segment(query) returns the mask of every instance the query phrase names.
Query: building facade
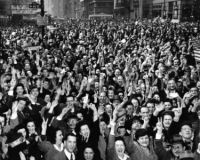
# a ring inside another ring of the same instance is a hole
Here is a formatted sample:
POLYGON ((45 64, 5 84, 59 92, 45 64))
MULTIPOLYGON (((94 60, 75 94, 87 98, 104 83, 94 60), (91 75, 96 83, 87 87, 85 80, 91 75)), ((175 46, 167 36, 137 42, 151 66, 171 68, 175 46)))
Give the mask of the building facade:
POLYGON ((154 17, 159 16, 164 18, 175 19, 179 21, 192 21, 196 19, 197 20, 199 16, 198 16, 200 12, 199 13, 200 7, 200 1, 198 0, 153 0, 152 12, 152 16, 154 17))
POLYGON ((11 13, 11 0, 0 0, 0 25, 3 26, 1 25, 5 25, 10 21, 11 13))
POLYGON ((12 21, 16 21, 17 22, 21 20, 34 20, 37 14, 40 13, 40 8, 30 8, 30 4, 34 3, 32 2, 38 2, 35 0, 11 0, 10 6, 11 4, 11 9, 12 21))
POLYGON ((63 19, 78 18, 80 13, 80 0, 44 0, 45 4, 45 8, 46 14, 51 15, 51 17, 57 18, 59 19, 63 19))
POLYGON ((89 0, 89 7, 88 5, 89 9, 89 16, 92 15, 97 15, 102 14, 109 15, 113 15, 113 0, 89 0))
POLYGON ((152 0, 114 0, 114 9, 115 17, 121 17, 133 19, 140 19, 142 18, 151 16, 151 12, 152 0))

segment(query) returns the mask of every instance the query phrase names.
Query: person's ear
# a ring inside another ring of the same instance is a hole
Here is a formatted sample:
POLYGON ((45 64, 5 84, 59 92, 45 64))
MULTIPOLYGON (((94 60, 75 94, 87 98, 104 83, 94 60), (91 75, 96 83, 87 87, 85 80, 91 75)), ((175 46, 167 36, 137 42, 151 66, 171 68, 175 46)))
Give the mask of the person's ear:
POLYGON ((183 133, 179 132, 179 135, 182 136, 182 134, 183 133))

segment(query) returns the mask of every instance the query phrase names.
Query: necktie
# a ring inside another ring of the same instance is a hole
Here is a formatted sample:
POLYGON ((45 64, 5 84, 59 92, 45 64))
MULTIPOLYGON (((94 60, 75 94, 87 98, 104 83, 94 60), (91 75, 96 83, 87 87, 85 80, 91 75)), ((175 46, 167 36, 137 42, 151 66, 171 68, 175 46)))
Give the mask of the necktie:
POLYGON ((73 160, 73 154, 71 152, 71 155, 70 160, 73 160))

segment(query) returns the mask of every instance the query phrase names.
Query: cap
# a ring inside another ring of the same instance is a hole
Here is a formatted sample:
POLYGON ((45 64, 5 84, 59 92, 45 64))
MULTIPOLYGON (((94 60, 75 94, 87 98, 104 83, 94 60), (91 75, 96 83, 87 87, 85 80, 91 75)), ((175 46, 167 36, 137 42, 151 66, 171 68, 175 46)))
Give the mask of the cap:
POLYGON ((137 141, 139 138, 147 135, 148 136, 149 135, 147 130, 145 129, 138 129, 135 134, 135 137, 137 141))
POLYGON ((21 137, 22 137, 22 134, 20 133, 13 132, 11 131, 7 136, 6 144, 7 144, 11 143, 15 141, 21 137))

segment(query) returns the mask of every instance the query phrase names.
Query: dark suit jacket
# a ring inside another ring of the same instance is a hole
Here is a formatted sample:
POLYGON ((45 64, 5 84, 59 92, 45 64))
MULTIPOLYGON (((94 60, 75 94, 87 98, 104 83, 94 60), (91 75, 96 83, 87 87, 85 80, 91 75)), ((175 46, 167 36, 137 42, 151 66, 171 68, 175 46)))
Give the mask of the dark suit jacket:
MULTIPOLYGON (((63 151, 55 155, 52 159, 53 160, 69 160, 66 155, 65 156, 64 149, 63 151)), ((76 159, 76 158, 75 157, 75 159, 76 159)))

